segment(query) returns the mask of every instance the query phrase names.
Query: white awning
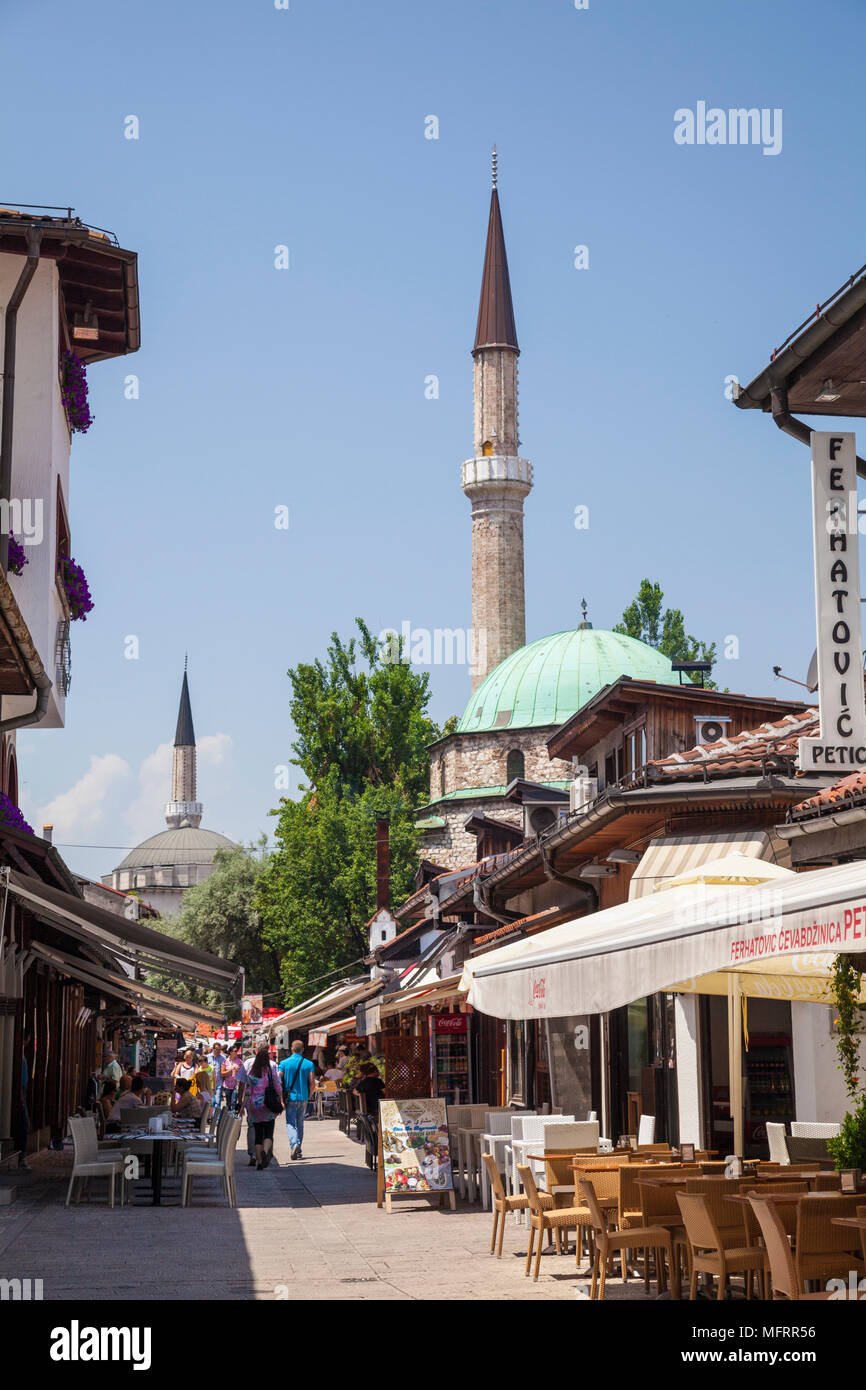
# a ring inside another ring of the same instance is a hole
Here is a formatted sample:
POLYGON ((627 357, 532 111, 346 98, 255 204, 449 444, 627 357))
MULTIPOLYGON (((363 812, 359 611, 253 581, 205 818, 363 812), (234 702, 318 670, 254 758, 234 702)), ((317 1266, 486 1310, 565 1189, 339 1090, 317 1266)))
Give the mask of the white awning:
POLYGON ((712 832, 701 834, 662 836, 650 842, 635 870, 629 885, 629 900, 640 898, 654 892, 682 874, 684 870, 702 866, 723 856, 736 854, 790 867, 791 858, 789 844, 766 830, 754 830, 749 832, 712 832))
MULTIPOLYGON (((866 861, 798 874, 755 860, 740 860, 741 872, 735 871, 731 856, 714 867, 729 871, 713 874, 708 864, 702 881, 675 886, 634 901, 562 924, 532 938, 520 940, 467 963, 462 980, 470 1005, 501 1019, 527 1019, 607 1012, 654 992, 695 987, 694 982, 720 971, 753 975, 769 962, 768 974, 778 974, 777 962, 785 962, 784 976, 797 977, 797 957, 866 950, 866 861), (749 887, 760 876, 772 881, 749 887)), ((814 962, 804 962, 804 975, 814 970, 814 962)))
POLYGON ((278 1028, 305 1029, 321 1024, 344 1013, 346 1009, 382 991, 383 983, 382 979, 345 982, 272 1019, 262 1031, 272 1036, 278 1028))
POLYGON ((462 1001, 460 976, 455 975, 442 979, 434 975, 434 979, 424 983, 417 983, 410 988, 388 997, 381 1005, 380 1014, 382 1018, 423 1006, 430 1005, 454 998, 462 1001))

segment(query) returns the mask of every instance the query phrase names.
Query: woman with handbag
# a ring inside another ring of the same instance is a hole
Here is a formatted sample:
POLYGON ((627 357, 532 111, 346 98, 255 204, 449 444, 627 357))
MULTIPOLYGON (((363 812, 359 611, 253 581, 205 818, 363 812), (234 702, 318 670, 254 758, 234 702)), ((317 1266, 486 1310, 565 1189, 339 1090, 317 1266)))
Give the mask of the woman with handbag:
POLYGON ((270 1061, 269 1046, 267 1040, 259 1045, 254 1059, 250 1065, 243 1063, 237 1074, 238 1085, 244 1087, 244 1103, 249 1124, 254 1126, 256 1163, 257 1171, 266 1168, 271 1161, 273 1150, 274 1123, 283 1108, 281 1097, 281 1079, 275 1065, 270 1061))

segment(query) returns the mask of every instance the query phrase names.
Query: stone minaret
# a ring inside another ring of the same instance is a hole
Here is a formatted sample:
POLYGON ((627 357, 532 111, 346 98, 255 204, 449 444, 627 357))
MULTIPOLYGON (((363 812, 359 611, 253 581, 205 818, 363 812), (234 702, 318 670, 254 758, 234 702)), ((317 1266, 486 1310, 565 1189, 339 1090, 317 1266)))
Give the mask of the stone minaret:
POLYGON ((170 829, 199 828, 204 808, 196 799, 196 748, 185 662, 179 710, 173 753, 171 800, 166 804, 165 815, 166 823, 170 829))
POLYGON ((518 345, 497 187, 496 151, 494 146, 490 211, 477 327, 474 348, 474 457, 462 464, 462 487, 472 504, 472 615, 473 641, 472 690, 498 664, 525 643, 523 503, 532 486, 532 465, 518 454, 518 345))

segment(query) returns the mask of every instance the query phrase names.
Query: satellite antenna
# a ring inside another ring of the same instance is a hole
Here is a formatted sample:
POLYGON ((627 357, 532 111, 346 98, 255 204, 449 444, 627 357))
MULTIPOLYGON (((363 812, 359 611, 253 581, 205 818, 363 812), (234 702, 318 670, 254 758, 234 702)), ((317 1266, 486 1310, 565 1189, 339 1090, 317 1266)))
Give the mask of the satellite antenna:
POLYGON ((816 648, 812 656, 807 673, 806 682, 808 689, 812 692, 817 691, 819 682, 818 677, 818 654, 816 648))

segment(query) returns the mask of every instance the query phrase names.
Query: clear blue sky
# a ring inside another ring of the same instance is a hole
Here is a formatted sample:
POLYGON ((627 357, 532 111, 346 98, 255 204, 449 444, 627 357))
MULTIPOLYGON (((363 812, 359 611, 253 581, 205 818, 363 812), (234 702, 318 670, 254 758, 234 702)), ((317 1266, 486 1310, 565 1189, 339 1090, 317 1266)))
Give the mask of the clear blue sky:
MULTIPOLYGON (((759 415, 736 411, 723 394, 726 374, 750 381, 782 338, 866 259, 862 70, 866 17, 856 0, 804 3, 595 0, 582 12, 569 0, 440 0, 434 5, 348 0, 208 0, 208 4, 2 1, 2 202, 68 204, 140 253, 142 348, 136 357, 95 365, 89 374, 96 425, 72 447, 72 548, 90 578, 97 609, 75 629, 67 729, 20 735, 23 806, 34 816, 50 805, 64 844, 125 845, 160 827, 167 786, 156 750, 173 736, 184 651, 188 649, 196 732, 209 743, 199 777, 206 824, 240 840, 273 828, 274 767, 289 760, 288 666, 323 654, 331 629, 347 634, 357 613, 373 626, 468 627, 470 507, 459 488, 459 465, 472 449, 471 356, 489 193, 489 146, 499 144, 501 198, 521 349, 521 434, 537 480, 526 506, 527 638, 575 626, 584 594, 595 626, 611 627, 645 575, 660 581, 692 632, 708 640, 739 637, 740 661, 721 664, 721 683, 754 693, 796 694, 771 676, 773 663, 802 676, 814 645, 808 452, 759 415), (697 104, 783 108, 783 150, 774 158, 753 147, 680 147, 673 142, 674 110, 697 104), (140 376, 140 400, 123 399, 126 373, 140 376), (274 270, 274 246, 289 245, 290 270, 274 270), (574 245, 589 246, 590 269, 573 269, 574 245), (590 506, 590 530, 574 530, 576 505, 590 506), (277 505, 290 507, 289 532, 273 528, 277 505), (124 659, 126 635, 140 638, 140 660, 124 659), (140 140, 124 139, 126 116, 140 118, 140 140), (427 375, 440 377, 439 400, 424 399, 427 375), (424 139, 426 116, 439 117, 439 140, 424 139)), ((469 691, 464 669, 432 668, 434 717, 462 710, 469 691)), ((65 849, 70 864, 95 875, 114 867, 118 851, 65 849)))

